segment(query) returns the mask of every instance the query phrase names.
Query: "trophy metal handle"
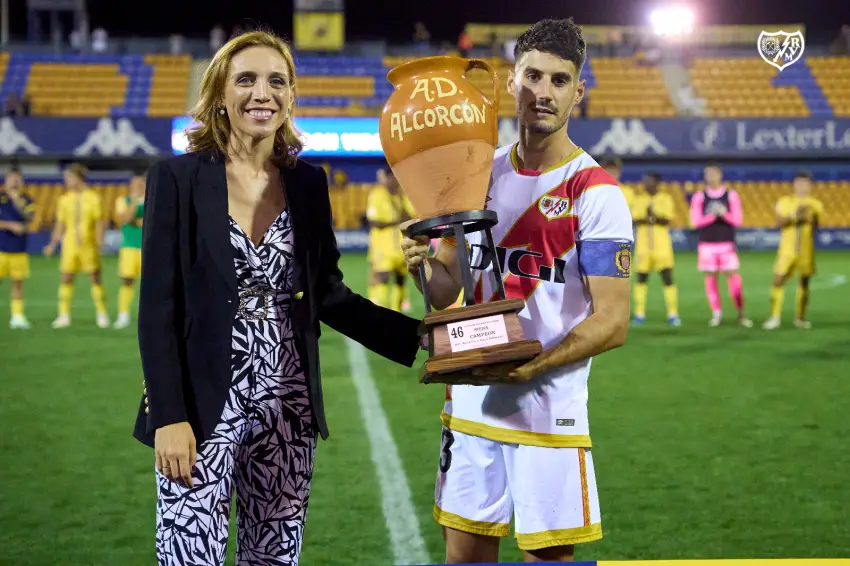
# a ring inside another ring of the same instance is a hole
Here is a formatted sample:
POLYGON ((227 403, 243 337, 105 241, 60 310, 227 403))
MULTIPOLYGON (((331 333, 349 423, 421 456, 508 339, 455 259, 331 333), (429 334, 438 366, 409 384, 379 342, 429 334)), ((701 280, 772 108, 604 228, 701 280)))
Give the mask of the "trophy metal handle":
POLYGON ((493 91, 492 99, 488 101, 493 108, 494 112, 493 127, 494 141, 498 144, 498 120, 500 104, 500 94, 498 84, 498 77, 493 65, 482 59, 467 59, 467 71, 477 68, 486 71, 490 76, 492 81, 493 91))

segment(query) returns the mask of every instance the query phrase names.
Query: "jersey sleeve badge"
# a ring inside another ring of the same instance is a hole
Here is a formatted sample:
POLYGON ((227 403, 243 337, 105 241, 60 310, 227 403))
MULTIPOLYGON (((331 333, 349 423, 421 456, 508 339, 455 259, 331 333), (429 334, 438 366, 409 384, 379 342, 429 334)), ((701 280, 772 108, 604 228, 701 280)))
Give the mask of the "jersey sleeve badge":
POLYGON ((615 263, 620 277, 628 277, 630 274, 630 269, 631 251, 629 243, 620 243, 620 248, 615 255, 615 263))

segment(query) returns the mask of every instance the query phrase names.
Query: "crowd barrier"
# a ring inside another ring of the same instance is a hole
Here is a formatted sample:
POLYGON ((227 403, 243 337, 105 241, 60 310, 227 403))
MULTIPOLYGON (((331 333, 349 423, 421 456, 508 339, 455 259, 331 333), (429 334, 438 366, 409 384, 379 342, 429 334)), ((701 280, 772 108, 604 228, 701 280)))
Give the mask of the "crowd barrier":
MULTIPOLYGON (((850 157, 850 118, 747 119, 664 118, 654 119, 577 119, 570 122, 569 137, 593 155, 614 154, 624 157, 675 159, 735 158, 756 159, 772 158, 813 159, 850 157)), ((193 123, 186 117, 164 118, 93 118, 0 118, 0 156, 162 157, 186 151, 185 129, 193 123)), ((384 157, 378 130, 379 117, 297 117, 295 123, 305 139, 305 156, 330 157, 384 157)), ((519 138, 516 120, 500 119, 499 124, 499 146, 513 143, 519 138)))

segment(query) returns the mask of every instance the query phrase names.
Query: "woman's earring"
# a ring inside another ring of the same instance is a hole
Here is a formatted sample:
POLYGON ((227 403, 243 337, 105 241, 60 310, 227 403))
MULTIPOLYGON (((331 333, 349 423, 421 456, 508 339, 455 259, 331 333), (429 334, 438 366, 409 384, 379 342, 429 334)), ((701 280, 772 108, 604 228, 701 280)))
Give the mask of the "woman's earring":
POLYGON ((219 111, 220 114, 223 115, 225 114, 225 109, 223 108, 222 107, 219 111))

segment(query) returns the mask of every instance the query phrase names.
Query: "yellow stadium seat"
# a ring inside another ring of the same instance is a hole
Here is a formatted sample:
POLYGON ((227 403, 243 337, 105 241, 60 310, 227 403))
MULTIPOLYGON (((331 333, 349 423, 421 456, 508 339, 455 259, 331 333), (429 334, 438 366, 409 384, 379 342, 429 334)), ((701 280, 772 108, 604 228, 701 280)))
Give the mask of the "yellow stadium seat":
POLYGON ((128 76, 120 72, 118 64, 33 63, 29 73, 25 93, 31 102, 33 115, 78 116, 100 117, 109 115, 112 107, 123 105, 126 97, 128 76))
POLYGON ((587 89, 588 117, 671 117, 677 115, 659 68, 639 66, 634 58, 618 58, 594 57, 590 62, 596 82, 595 86, 587 89))
POLYGON ((693 61, 689 69, 690 80, 696 96, 705 100, 707 115, 720 118, 759 117, 771 118, 782 117, 808 117, 810 114, 808 106, 797 88, 790 86, 774 86, 771 81, 779 71, 758 57, 744 58, 717 58, 698 58, 693 61), (764 104, 767 99, 771 104, 764 104))
POLYGON ((192 61, 189 55, 149 54, 145 58, 145 63, 153 67, 153 73, 147 111, 147 115, 151 117, 168 117, 182 115, 187 111, 187 102, 189 83, 189 75, 192 61))
POLYGON ((807 58, 807 62, 815 79, 833 110, 836 117, 850 117, 850 56, 818 56, 807 58))

